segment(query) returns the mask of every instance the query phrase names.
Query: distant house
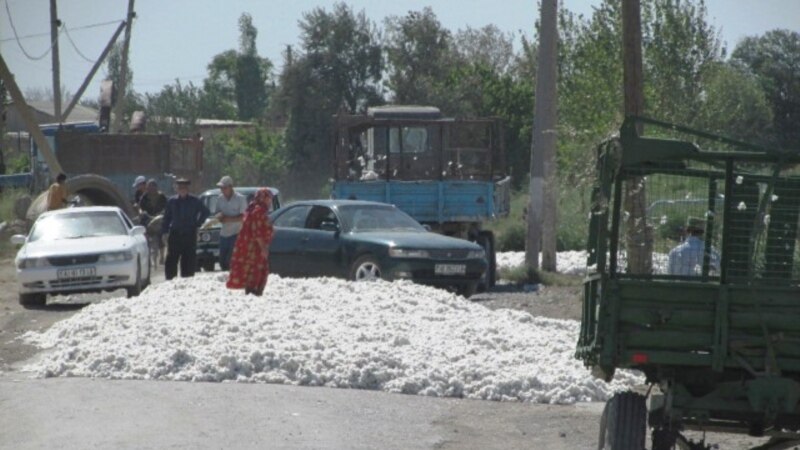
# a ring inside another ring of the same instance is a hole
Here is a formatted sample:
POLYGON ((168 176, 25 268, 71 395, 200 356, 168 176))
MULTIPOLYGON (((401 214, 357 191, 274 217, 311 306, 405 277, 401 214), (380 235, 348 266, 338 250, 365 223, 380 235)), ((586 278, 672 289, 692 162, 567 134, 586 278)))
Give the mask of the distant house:
MULTIPOLYGON (((53 103, 49 101, 32 101, 27 104, 33 111, 35 117, 38 124, 56 123, 55 110, 53 103)), ((93 122, 98 120, 99 114, 98 110, 80 105, 76 105, 70 113, 70 115, 62 120, 62 122, 93 122)), ((17 132, 28 131, 16 105, 13 102, 7 105, 6 120, 6 132, 17 132)), ((62 107, 66 107, 65 103, 62 107)))

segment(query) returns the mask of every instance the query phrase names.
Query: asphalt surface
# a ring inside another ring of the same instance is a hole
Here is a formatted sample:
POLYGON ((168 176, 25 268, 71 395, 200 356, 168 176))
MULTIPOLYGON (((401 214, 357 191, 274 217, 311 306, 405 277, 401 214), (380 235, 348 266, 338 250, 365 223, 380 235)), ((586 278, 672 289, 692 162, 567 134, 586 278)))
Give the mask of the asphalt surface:
MULTIPOLYGON (((47 449, 166 448, 215 449, 220 448, 335 449, 595 449, 603 403, 556 405, 433 398, 368 391, 261 384, 130 381, 78 378, 35 379, 17 369, 23 361, 36 357, 38 349, 23 343, 17 338, 29 330, 42 330, 80 311, 83 305, 115 295, 124 295, 124 290, 108 294, 52 299, 46 308, 24 309, 18 305, 12 260, 0 257, 0 449, 47 449)), ((566 286, 525 293, 505 287, 489 294, 479 294, 471 299, 492 309, 505 308, 521 309, 537 315, 566 319, 580 319, 580 286, 566 286)), ((721 449, 746 448, 753 440, 732 436, 713 436, 721 449)), ((161 270, 152 281, 163 282, 161 270)))

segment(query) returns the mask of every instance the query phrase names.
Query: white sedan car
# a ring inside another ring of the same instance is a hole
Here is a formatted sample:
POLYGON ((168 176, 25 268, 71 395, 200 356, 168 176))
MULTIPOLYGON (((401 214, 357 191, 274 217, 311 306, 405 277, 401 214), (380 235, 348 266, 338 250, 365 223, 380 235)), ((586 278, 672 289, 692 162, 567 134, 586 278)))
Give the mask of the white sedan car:
POLYGON ((93 206, 89 207, 69 208, 43 213, 34 224, 28 236, 16 235, 11 238, 13 244, 22 245, 15 260, 19 285, 19 301, 23 306, 45 305, 47 294, 66 294, 106 291, 126 288, 128 297, 137 296, 150 282, 150 258, 144 227, 134 225, 118 207, 93 206))

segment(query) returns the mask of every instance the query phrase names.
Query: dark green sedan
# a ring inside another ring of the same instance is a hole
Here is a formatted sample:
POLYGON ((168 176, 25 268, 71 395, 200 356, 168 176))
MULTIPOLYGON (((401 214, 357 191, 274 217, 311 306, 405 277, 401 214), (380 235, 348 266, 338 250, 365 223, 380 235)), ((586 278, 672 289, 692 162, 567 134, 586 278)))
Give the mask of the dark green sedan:
POLYGON ((335 276, 357 281, 376 279, 394 280, 405 279, 424 284, 454 288, 465 297, 474 293, 477 283, 488 266, 483 248, 471 242, 430 232, 409 216, 392 205, 374 202, 343 200, 319 200, 292 203, 271 214, 275 232, 270 249, 270 270, 283 276, 302 277, 335 276))

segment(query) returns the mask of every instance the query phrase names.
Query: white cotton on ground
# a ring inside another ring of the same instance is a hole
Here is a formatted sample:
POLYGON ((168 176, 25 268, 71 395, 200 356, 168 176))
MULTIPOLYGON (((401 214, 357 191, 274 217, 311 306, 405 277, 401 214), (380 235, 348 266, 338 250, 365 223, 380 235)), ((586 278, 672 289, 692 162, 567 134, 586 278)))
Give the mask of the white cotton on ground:
POLYGON ((578 322, 531 317, 528 313, 512 310, 491 310, 445 291, 406 282, 354 283, 336 279, 291 279, 272 276, 263 298, 225 289, 223 274, 207 274, 155 285, 135 299, 117 298, 88 306, 79 313, 41 333, 31 332, 23 337, 29 342, 50 350, 24 368, 44 377, 79 376, 130 379, 260 382, 379 390, 411 394, 568 404, 578 401, 604 401, 614 392, 643 382, 641 376, 620 370, 611 385, 591 377, 589 371, 573 356, 579 329, 578 322))
MULTIPOLYGON (((557 272, 570 275, 582 275, 586 274, 587 251, 564 251, 557 253, 556 260, 557 272)), ((499 270, 505 268, 509 269, 524 265, 525 261, 525 253, 518 251, 512 251, 510 252, 498 252, 496 256, 497 266, 499 270)), ((667 274, 668 255, 661 253, 653 253, 653 274, 667 274)), ((624 253, 620 253, 618 263, 621 271, 625 270, 626 259, 624 253)))
MULTIPOLYGON (((587 251, 563 251, 556 254, 556 267, 558 273, 573 275, 582 275, 586 273, 587 251)), ((496 253, 496 263, 498 269, 513 268, 524 265, 525 261, 525 252, 517 251, 501 252, 496 253)))

